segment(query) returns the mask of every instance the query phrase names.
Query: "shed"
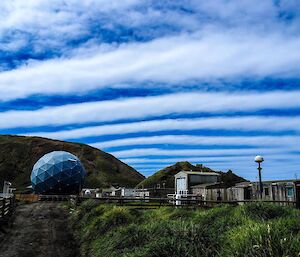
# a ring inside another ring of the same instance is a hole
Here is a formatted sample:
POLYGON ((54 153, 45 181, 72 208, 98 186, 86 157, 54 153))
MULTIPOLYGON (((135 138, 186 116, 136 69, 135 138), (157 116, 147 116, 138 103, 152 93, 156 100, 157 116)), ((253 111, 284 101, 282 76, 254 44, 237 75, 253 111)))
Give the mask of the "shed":
POLYGON ((175 193, 181 195, 192 194, 192 187, 197 185, 211 183, 216 183, 220 181, 220 174, 215 172, 209 172, 189 171, 181 171, 175 175, 175 193))

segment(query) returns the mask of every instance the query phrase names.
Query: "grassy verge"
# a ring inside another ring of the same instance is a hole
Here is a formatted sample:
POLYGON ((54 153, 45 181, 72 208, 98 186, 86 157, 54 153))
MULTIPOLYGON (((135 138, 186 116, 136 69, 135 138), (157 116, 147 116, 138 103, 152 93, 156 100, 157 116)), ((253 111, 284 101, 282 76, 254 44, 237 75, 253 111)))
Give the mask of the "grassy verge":
POLYGON ((222 256, 248 256, 252 257, 300 256, 300 211, 295 209, 266 204, 252 204, 236 207, 224 205, 208 210, 196 210, 165 207, 152 210, 136 210, 131 208, 108 205, 100 205, 93 201, 88 200, 75 210, 73 210, 69 220, 81 247, 81 253, 83 257, 166 257, 174 256, 179 257, 222 256))

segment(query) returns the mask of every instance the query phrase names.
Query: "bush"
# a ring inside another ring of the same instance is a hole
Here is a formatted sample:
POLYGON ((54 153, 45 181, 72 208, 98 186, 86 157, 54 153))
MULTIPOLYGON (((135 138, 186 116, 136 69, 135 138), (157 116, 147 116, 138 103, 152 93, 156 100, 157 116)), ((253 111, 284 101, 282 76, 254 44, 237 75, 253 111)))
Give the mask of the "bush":
POLYGON ((258 202, 256 203, 246 204, 241 207, 240 208, 241 211, 243 215, 247 216, 253 219, 262 220, 264 220, 263 221, 277 218, 282 217, 289 214, 291 211, 290 207, 285 207, 268 203, 258 202))
POLYGON ((198 209, 170 208, 163 207, 155 210, 138 210, 126 207, 119 207, 111 205, 99 205, 90 201, 85 201, 72 215, 72 220, 77 222, 74 227, 78 239, 81 244, 81 250, 82 256, 93 257, 155 257, 174 256, 178 257, 219 256, 255 256, 259 257, 284 256, 297 256, 300 251, 299 247, 300 233, 300 211, 290 208, 258 203, 240 206, 221 205, 209 210, 198 209))
POLYGON ((227 236, 228 239, 224 245, 225 247, 222 256, 250 256, 256 257, 258 256, 263 257, 286 256, 299 256, 300 252, 300 247, 299 220, 294 219, 289 221, 283 220, 279 222, 261 223, 256 223, 252 222, 232 230, 227 236), (292 224, 297 228, 298 232, 294 232, 287 227, 287 223, 292 224))
POLYGON ((195 212, 190 210, 190 209, 179 208, 167 207, 162 207, 164 208, 160 208, 152 210, 148 210, 148 211, 143 213, 142 218, 147 221, 149 219, 157 221, 166 220, 179 220, 177 219, 183 220, 187 220, 193 218, 195 214, 195 212))
POLYGON ((208 256, 215 252, 216 249, 212 249, 210 245, 207 245, 206 239, 204 235, 204 231, 202 227, 193 223, 184 221, 160 221, 146 224, 132 224, 116 230, 112 230, 107 234, 95 241, 93 249, 94 256, 121 256, 162 256, 175 256, 182 257, 189 256, 208 256))

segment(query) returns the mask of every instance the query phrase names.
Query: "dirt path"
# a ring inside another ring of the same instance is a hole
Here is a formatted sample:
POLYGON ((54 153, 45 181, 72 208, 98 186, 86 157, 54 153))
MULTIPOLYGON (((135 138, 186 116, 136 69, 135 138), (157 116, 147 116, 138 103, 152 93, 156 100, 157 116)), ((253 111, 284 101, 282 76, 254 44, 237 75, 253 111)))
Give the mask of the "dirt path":
POLYGON ((0 256, 3 257, 78 257, 78 251, 71 234, 66 223, 66 213, 58 207, 58 203, 38 202, 39 203, 25 204, 18 207, 15 214, 15 219, 12 226, 8 231, 8 234, 5 235, 5 239, 0 243, 0 256))

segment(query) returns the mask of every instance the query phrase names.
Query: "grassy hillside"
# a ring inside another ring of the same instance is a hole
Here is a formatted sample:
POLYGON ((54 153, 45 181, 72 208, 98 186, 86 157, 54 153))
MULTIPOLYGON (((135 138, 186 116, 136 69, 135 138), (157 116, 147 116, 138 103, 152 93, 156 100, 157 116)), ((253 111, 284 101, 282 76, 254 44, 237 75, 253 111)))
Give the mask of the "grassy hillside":
POLYGON ((19 189, 23 189, 30 184, 30 176, 32 168, 36 161, 45 154, 57 150, 61 150, 70 152, 79 157, 83 164, 88 174, 86 181, 85 186, 98 187, 103 187, 115 183, 126 186, 135 186, 144 179, 144 176, 131 167, 117 159, 113 156, 97 149, 84 144, 66 142, 36 137, 4 136, 0 136, 0 189, 2 186, 3 180, 8 180, 14 183, 12 184, 19 189))
POLYGON ((201 209, 168 208, 164 207, 154 210, 139 210, 109 205, 99 205, 91 200, 85 202, 71 214, 70 221, 81 249, 82 257, 168 257, 172 256, 181 257, 215 256, 230 257, 253 257, 300 256, 300 210, 268 204, 254 203, 236 207, 224 205, 207 210, 201 209))
POLYGON ((137 185, 138 188, 151 188, 164 181, 167 188, 173 188, 175 187, 174 182, 174 175, 183 170, 199 171, 206 172, 217 172, 221 174, 221 179, 224 183, 225 185, 230 186, 234 185, 236 183, 246 181, 244 178, 240 177, 235 174, 230 170, 226 173, 218 171, 215 171, 209 168, 202 165, 192 165, 191 163, 187 162, 178 162, 178 163, 160 170, 154 174, 150 176, 137 185))

